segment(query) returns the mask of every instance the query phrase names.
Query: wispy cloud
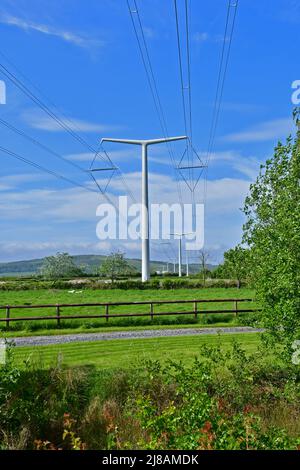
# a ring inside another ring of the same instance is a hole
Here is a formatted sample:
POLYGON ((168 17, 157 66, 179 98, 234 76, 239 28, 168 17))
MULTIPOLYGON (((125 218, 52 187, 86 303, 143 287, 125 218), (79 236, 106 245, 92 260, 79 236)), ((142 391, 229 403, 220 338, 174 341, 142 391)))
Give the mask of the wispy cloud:
POLYGON ((230 134, 222 137, 221 140, 225 142, 243 143, 244 142, 258 142, 276 140, 287 137, 293 130, 293 122, 291 118, 285 118, 281 119, 277 119, 261 123, 257 125, 243 131, 235 133, 230 134))
MULTIPOLYGON (((22 116, 23 120, 31 127, 37 129, 52 132, 66 132, 54 119, 34 110, 31 111, 26 111, 22 116)), ((101 124, 91 122, 79 119, 73 118, 68 119, 64 118, 61 118, 61 121, 67 125, 72 131, 87 132, 97 132, 101 133, 110 131, 114 131, 121 128, 120 127, 101 124)))
MULTIPOLYGON (((131 148, 124 150, 110 150, 107 152, 109 156, 113 161, 113 162, 124 163, 130 160, 134 159, 137 163, 141 162, 140 152, 138 148, 135 148, 131 146, 131 148)), ((151 149, 151 153, 148 156, 148 161, 154 163, 165 166, 170 166, 170 162, 169 157, 166 151, 161 150, 151 149)), ((64 157, 69 160, 81 162, 92 161, 94 157, 94 154, 90 152, 84 152, 82 153, 69 154, 64 157)), ((100 151, 100 156, 104 153, 100 151)))
POLYGON ((245 103, 224 102, 222 104, 222 110, 225 111, 229 111, 243 113, 251 113, 265 111, 266 108, 262 105, 257 104, 245 103))
MULTIPOLYGON (((220 34, 211 34, 207 32, 195 32, 192 37, 193 41, 200 44, 208 42, 215 43, 219 43, 223 41, 225 37, 220 34)), ((229 38, 226 38, 226 42, 228 39, 229 38)))
POLYGON ((12 261, 36 258, 41 258, 50 254, 53 254, 57 252, 68 252, 74 255, 79 254, 85 254, 95 253, 104 254, 106 251, 104 243, 98 244, 100 243, 84 242, 72 242, 64 241, 66 242, 38 241, 16 241, 14 242, 0 243, 1 261, 12 261))
POLYGON ((157 38, 157 33, 153 28, 149 27, 144 27, 144 33, 146 37, 146 38, 150 39, 154 39, 157 38))
POLYGON ((211 159, 213 165, 225 165, 240 173, 248 178, 249 182, 255 180, 258 174, 261 162, 257 157, 251 156, 245 156, 238 152, 234 151, 226 151, 224 152, 217 152, 212 154, 211 159))
POLYGON ((31 31, 35 31, 47 35, 56 37, 66 42, 82 48, 101 47, 106 43, 98 39, 94 39, 71 31, 61 29, 51 26, 26 20, 22 18, 11 15, 3 12, 0 16, 0 22, 7 25, 16 27, 26 32, 31 31))
MULTIPOLYGON (((124 162, 129 160, 127 159, 138 158, 139 154, 136 148, 132 147, 128 150, 111 150, 107 151, 107 153, 111 159, 115 162, 117 161, 120 162, 124 162)), ((85 152, 81 153, 69 154, 64 157, 68 159, 68 160, 77 161, 84 161, 82 162, 90 161, 94 158, 94 154, 90 152, 85 152)), ((99 156, 103 155, 103 151, 100 150, 99 156)))
POLYGON ((276 13, 276 17, 283 21, 296 24, 300 22, 300 8, 299 1, 297 0, 282 0, 281 4, 281 8, 277 9, 276 13))

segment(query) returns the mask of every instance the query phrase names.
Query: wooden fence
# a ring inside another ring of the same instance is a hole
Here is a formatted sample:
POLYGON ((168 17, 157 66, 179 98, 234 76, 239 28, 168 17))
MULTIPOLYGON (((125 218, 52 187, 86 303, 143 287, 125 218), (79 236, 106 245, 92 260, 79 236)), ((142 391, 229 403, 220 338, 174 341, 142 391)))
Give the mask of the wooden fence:
POLYGON ((92 303, 70 304, 23 305, 10 305, 0 306, 0 311, 5 310, 5 316, 0 318, 0 322, 5 322, 8 329, 11 322, 22 321, 36 321, 55 320, 59 327, 61 320, 74 319, 105 319, 108 323, 109 319, 127 317, 150 317, 152 321, 155 316, 188 315, 193 315, 196 319, 198 315, 209 314, 232 314, 236 316, 240 313, 253 313, 261 311, 257 308, 239 308, 240 303, 248 302, 253 302, 253 299, 248 299, 243 298, 239 299, 204 299, 182 300, 154 301, 125 302, 107 303, 92 303), (14 310, 37 309, 50 309, 54 309, 54 315, 36 316, 12 316, 11 313, 14 310), (76 308, 74 307, 99 307, 103 310, 98 314, 82 314, 78 315, 72 314, 66 315, 62 314, 62 309, 76 308), (110 308, 118 306, 149 306, 148 312, 133 313, 110 313, 110 308), (191 305, 193 309, 185 311, 177 311, 173 309, 167 312, 159 312, 155 311, 154 306, 169 305, 191 305), (203 304, 209 304, 212 303, 229 303, 233 304, 233 309, 209 309, 205 310, 200 307, 203 304))

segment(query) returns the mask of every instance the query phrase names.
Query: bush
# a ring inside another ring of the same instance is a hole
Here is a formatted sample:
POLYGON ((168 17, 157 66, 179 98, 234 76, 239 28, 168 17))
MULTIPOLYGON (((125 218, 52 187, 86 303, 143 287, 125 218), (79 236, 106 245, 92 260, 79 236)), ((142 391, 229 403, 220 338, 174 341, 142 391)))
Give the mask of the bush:
MULTIPOLYGON (((120 280, 113 282, 102 280, 96 278, 74 279, 41 280, 37 279, 3 281, 0 285, 0 291, 19 291, 35 289, 49 289, 53 288, 60 289, 93 289, 97 290, 118 289, 135 289, 139 290, 152 289, 166 289, 166 290, 186 288, 196 289, 209 288, 223 288, 236 287, 236 281, 232 280, 212 279, 207 279, 204 286, 203 281, 199 280, 195 277, 190 278, 182 278, 173 277, 169 278, 154 278, 145 283, 138 279, 120 280)), ((246 288, 248 284, 243 280, 241 286, 246 288)))
POLYGON ((10 350, 7 364, 0 367, 0 448, 5 449, 190 449, 219 450, 270 449, 297 449, 300 442, 300 376, 299 371, 265 359, 263 354, 247 356, 237 343, 233 343, 231 351, 223 352, 220 346, 204 347, 197 358, 188 366, 181 363, 144 362, 134 370, 99 371, 93 367, 79 367, 65 370, 59 363, 47 370, 41 368, 42 364, 25 363, 20 367, 15 365, 10 350))

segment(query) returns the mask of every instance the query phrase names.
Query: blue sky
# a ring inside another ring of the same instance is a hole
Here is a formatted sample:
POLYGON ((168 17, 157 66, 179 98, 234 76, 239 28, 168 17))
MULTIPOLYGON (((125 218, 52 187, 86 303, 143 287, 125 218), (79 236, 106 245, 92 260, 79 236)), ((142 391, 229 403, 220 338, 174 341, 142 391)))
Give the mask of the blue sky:
MULTIPOLYGON (((76 130, 95 148, 102 137, 153 138, 160 137, 162 133, 146 79, 125 0, 51 0, 2 0, 0 10, 0 61, 44 101, 54 103, 60 116, 67 116, 76 130), (41 96, 33 85, 41 91, 41 96)), ((261 162, 271 155, 277 140, 282 139, 293 129, 292 122, 291 83, 300 78, 298 69, 300 6, 296 0, 282 0, 266 1, 240 0, 215 147, 207 176, 205 239, 212 261, 219 261, 223 251, 239 242, 243 217, 240 210, 249 185, 257 173, 261 162)), ((99 243, 96 237, 96 206, 104 200, 95 193, 90 193, 53 178, 1 153, 0 192, 0 261, 39 257, 62 250, 72 253, 107 253, 113 247, 109 242, 99 243)), ((191 0, 191 72, 194 145, 200 155, 206 155, 227 6, 227 0, 212 0, 208 2, 191 0)), ((137 0, 170 136, 184 134, 173 0, 137 0)), ((7 91, 7 105, 0 105, 0 118, 21 129, 69 160, 87 169, 93 157, 91 152, 63 131, 43 112, 0 73, 0 79, 5 80, 7 91)), ((0 125, 0 145, 82 184, 90 184, 85 174, 34 146, 0 125)), ((150 197, 152 202, 175 202, 178 198, 174 176, 165 146, 153 148, 150 154, 150 197)), ((132 191, 139 197, 141 164, 138 149, 108 144, 106 148, 114 162, 120 168, 132 191)), ((121 179, 115 178, 107 190, 112 197, 125 192, 121 179)), ((127 243, 118 245, 130 256, 140 256, 139 243, 127 243)), ((171 250, 166 256, 159 246, 153 246, 152 258, 172 256, 171 250)), ((203 201, 203 179, 197 188, 196 200, 203 201)), ((181 185, 185 201, 189 201, 189 191, 185 183, 181 185)), ((174 146, 175 158, 180 159, 182 148, 181 144, 174 146)), ((178 0, 180 19, 183 14, 183 0, 178 0)))

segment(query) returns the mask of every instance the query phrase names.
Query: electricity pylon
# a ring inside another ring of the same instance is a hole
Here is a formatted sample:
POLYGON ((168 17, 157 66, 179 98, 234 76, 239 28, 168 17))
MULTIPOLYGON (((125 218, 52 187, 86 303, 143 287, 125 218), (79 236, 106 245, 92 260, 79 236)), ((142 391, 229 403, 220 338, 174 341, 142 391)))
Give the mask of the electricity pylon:
MULTIPOLYGON (((187 235, 192 235, 193 233, 191 232, 189 233, 171 233, 170 235, 176 236, 180 237, 178 239, 179 243, 178 250, 178 276, 181 277, 182 277, 182 238, 187 235)), ((187 273, 188 271, 188 259, 187 261, 187 273)))
POLYGON ((149 206, 148 183, 148 146, 168 142, 180 140, 186 140, 188 136, 180 136, 178 137, 173 137, 149 140, 139 140, 107 138, 102 138, 101 143, 105 141, 119 143, 135 145, 140 145, 142 148, 142 213, 141 228, 142 250, 142 282, 147 282, 150 278, 150 256, 149 233, 149 206))

